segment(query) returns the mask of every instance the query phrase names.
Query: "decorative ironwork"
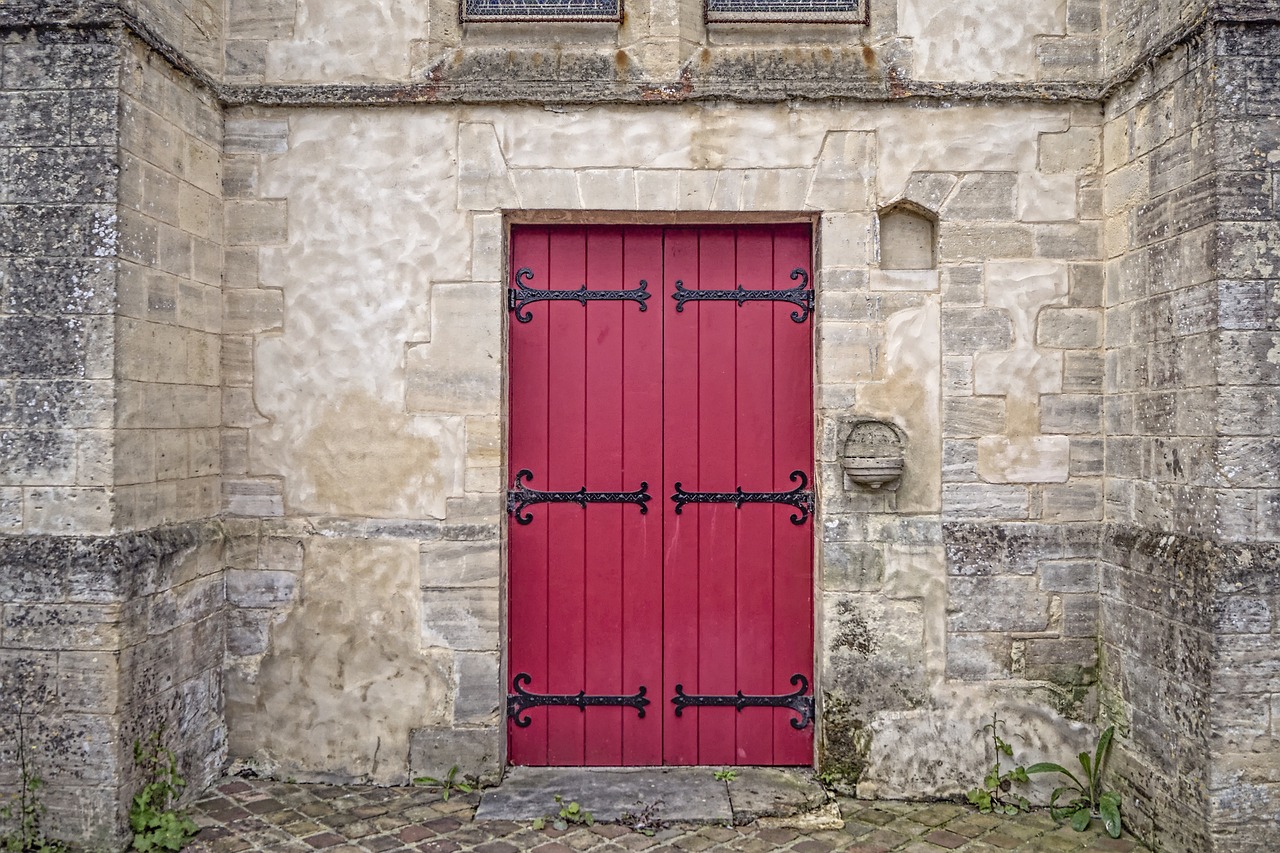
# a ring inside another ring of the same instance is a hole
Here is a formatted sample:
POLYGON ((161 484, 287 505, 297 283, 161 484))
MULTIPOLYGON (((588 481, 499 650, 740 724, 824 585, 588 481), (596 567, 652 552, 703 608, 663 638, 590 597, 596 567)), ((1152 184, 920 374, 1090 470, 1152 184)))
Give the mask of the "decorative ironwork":
POLYGON ((463 0, 460 19, 465 23, 503 21, 549 21, 562 22, 585 21, 618 21, 621 17, 621 0, 518 0, 463 0))
POLYGON ((671 295, 677 302, 676 312, 682 312, 685 303, 689 301, 734 301, 740 307, 749 301, 781 301, 797 305, 800 309, 791 313, 791 319, 799 324, 807 320, 813 308, 813 292, 809 287, 809 275, 801 268, 796 268, 789 274, 792 280, 801 280, 795 287, 779 290, 749 290, 740 285, 734 290, 691 290, 684 287, 682 280, 676 280, 675 285, 676 292, 671 295))
POLYGON ((869 0, 705 0, 705 15, 707 23, 734 22, 811 23, 824 24, 860 24, 865 25, 869 23, 869 0))
POLYGON ((516 485, 507 492, 507 512, 515 516, 518 523, 526 525, 532 522, 532 513, 521 512, 531 505, 541 503, 576 503, 584 509, 588 503, 633 503, 639 506, 641 514, 647 514, 647 503, 651 498, 647 491, 647 481, 642 481, 638 489, 630 492, 588 492, 585 487, 575 491, 543 491, 527 488, 521 481, 532 481, 534 475, 527 469, 522 469, 516 475, 516 485))
POLYGON ((652 295, 647 290, 647 281, 642 279, 637 287, 629 290, 588 290, 585 282, 579 289, 565 290, 543 290, 526 286, 525 282, 535 277, 533 271, 528 268, 522 268, 516 272, 516 285, 508 289, 508 310, 514 311, 518 322, 527 323, 532 320, 532 314, 523 308, 529 304, 537 301, 558 300, 569 300, 578 302, 585 307, 589 300, 618 301, 636 301, 641 311, 647 310, 646 300, 652 295))
POLYGON ((794 729, 803 729, 811 723, 814 717, 814 701, 812 695, 806 695, 809 690, 809 682, 804 675, 797 673, 790 678, 790 684, 800 686, 793 694, 745 696, 739 689, 735 695, 686 695, 680 683, 675 686, 676 695, 671 700, 676 707, 675 712, 676 716, 681 716, 685 707, 711 706, 734 707, 739 712, 748 707, 781 707, 788 708, 798 714, 800 718, 789 721, 794 729))
POLYGON ((788 477, 793 482, 799 481, 794 489, 784 492, 744 492, 740 486, 733 492, 691 492, 683 490, 680 482, 675 482, 675 493, 670 497, 676 503, 675 512, 681 515, 684 505, 692 503, 733 503, 739 510, 744 503, 777 503, 795 506, 800 511, 791 515, 791 522, 796 525, 802 525, 813 511, 813 493, 807 489, 808 481, 803 471, 795 470, 788 477))
POLYGON ((521 686, 531 684, 532 678, 528 673, 519 673, 513 679, 512 685, 515 692, 507 697, 507 715, 519 727, 528 727, 532 722, 526 713, 529 708, 543 706, 573 706, 584 712, 587 706, 628 706, 636 708, 639 718, 645 717, 645 708, 651 701, 645 698, 647 690, 646 686, 640 686, 637 693, 629 696, 587 695, 583 690, 575 694, 536 694, 528 692, 521 686))

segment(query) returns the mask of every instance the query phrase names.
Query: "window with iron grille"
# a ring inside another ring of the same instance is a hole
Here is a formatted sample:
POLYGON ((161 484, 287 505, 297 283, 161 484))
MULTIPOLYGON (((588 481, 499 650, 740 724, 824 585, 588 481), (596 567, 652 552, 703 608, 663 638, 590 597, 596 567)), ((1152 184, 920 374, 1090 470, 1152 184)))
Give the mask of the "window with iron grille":
POLYGON ((711 23, 722 22, 758 22, 831 23, 869 24, 869 0, 706 0, 706 20, 711 23))
POLYGON ((505 21, 540 21, 563 22, 594 21, 621 21, 621 0, 463 0, 461 14, 463 22, 505 21))

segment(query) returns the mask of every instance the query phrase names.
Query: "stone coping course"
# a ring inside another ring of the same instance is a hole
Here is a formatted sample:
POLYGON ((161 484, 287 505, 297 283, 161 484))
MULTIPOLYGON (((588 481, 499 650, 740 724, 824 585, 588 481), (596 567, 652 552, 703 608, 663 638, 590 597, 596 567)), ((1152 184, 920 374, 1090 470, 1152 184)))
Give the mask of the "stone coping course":
MULTIPOLYGON (((203 829, 186 849, 192 853, 255 853, 261 851, 348 853, 388 853, 392 851, 511 853, 533 849, 545 853, 619 853, 644 850, 717 851, 848 851, 852 853, 944 853, 1074 853, 1078 851, 1138 851, 1147 849, 1128 836, 1112 840, 1096 825, 1082 834, 1058 824, 1043 810, 1008 818, 980 814, 956 803, 834 800, 844 824, 795 818, 764 818, 738 826, 719 824, 675 824, 646 835, 621 822, 571 827, 568 831, 534 830, 528 821, 474 819, 481 794, 454 792, 446 802, 435 789, 286 783, 257 779, 226 778, 209 789, 192 808, 192 816, 203 829)), ((548 812, 553 805, 552 792, 547 792, 548 812)))

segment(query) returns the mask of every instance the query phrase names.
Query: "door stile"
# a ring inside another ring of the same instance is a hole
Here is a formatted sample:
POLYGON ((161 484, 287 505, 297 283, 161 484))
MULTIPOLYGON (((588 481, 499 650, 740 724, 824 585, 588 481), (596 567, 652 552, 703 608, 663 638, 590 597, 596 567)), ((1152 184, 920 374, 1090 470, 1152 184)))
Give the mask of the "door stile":
POLYGON ((632 506, 623 506, 622 567, 622 690, 630 695, 643 685, 651 702, 644 719, 625 708, 622 719, 624 765, 660 765, 663 760, 663 727, 668 715, 663 687, 663 504, 668 503, 663 482, 662 457, 663 401, 662 396, 663 330, 662 281, 662 230, 657 227, 630 227, 623 232, 623 285, 632 289, 645 279, 650 291, 657 291, 644 312, 631 303, 624 306, 622 318, 622 481, 625 488, 635 489, 644 481, 653 497, 648 513, 638 514, 632 506))
MULTIPOLYGON (((815 696, 813 645, 813 549, 816 514, 805 525, 792 525, 790 507, 774 506, 775 517, 774 693, 791 693, 797 688, 788 680, 797 673, 806 675, 815 696)), ((774 393, 775 489, 784 491, 795 485, 786 479, 791 470, 809 471, 810 488, 814 488, 813 415, 812 381, 796 381, 795 377, 812 378, 812 315, 805 324, 792 322, 791 313, 779 305, 773 316, 775 371, 774 393)), ((774 235, 774 282, 788 284, 793 269, 811 270, 811 240, 809 226, 779 226, 774 235)), ((775 761, 780 764, 810 764, 813 759, 813 726, 799 731, 791 723, 796 714, 784 709, 773 710, 775 761)))
MULTIPOLYGON (((520 641, 508 643, 508 681, 506 688, 509 692, 512 678, 521 673, 546 673, 548 628, 547 607, 549 541, 544 506, 531 508, 536 522, 526 525, 509 523, 508 556, 508 635, 520 641)), ((544 322, 517 325, 516 315, 510 312, 509 457, 545 477, 549 442, 549 325, 544 322)), ((526 268, 544 272, 539 287, 547 287, 549 237, 545 229, 522 229, 512 234, 512 260, 509 285, 514 286, 517 271, 526 268)), ((513 763, 541 765, 547 763, 547 730, 546 726, 510 727, 509 758, 513 763)), ((530 687, 533 691, 546 692, 547 684, 534 682, 530 687)))
MULTIPOLYGON (((696 381, 677 381, 682 376, 696 376, 697 367, 699 304, 686 305, 683 314, 674 314, 670 299, 664 298, 661 309, 663 316, 663 473, 661 491, 663 526, 663 763, 685 765, 698 764, 698 708, 674 717, 665 706, 680 684, 689 689, 697 675, 699 626, 699 520, 695 506, 678 515, 669 496, 674 483, 683 480, 686 486, 697 478, 697 435, 698 391, 696 381)), ((670 228, 664 232, 663 295, 673 292, 676 280, 696 284, 698 269, 698 233, 689 229, 670 228)))

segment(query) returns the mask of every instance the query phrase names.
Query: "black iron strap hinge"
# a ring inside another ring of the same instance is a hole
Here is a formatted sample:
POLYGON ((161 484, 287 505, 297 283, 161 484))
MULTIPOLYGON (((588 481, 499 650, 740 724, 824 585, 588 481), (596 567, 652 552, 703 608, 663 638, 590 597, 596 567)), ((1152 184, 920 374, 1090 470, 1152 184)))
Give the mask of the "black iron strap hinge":
POLYGON ((519 673, 513 678, 512 687, 515 692, 507 697, 507 716, 519 727, 528 727, 532 721, 525 713, 529 708, 543 706, 566 706, 575 707, 584 712, 587 706, 627 706, 636 708, 639 718, 645 717, 645 708, 651 701, 644 697, 647 691, 646 686, 640 686, 637 693, 629 696, 587 695, 584 690, 574 694, 536 694, 527 692, 522 685, 531 684, 532 678, 528 673, 519 673))
POLYGON ((559 290, 543 290, 526 286, 525 282, 534 278, 534 272, 526 267, 518 270, 516 274, 516 285, 508 289, 507 298, 508 311, 514 311, 518 322, 527 323, 532 320, 532 314, 523 308, 529 304, 538 301, 561 300, 575 301, 584 306, 589 300, 606 301, 636 301, 641 311, 648 310, 645 302, 651 295, 647 290, 647 280, 641 280, 636 288, 625 290, 589 290, 584 282, 579 289, 559 290))
POLYGON ((741 690, 732 695, 686 695, 681 684, 675 686, 676 695, 671 701, 676 706, 675 714, 680 717, 685 707, 734 707, 739 712, 748 707, 782 707, 790 709, 799 715, 798 719, 790 720, 792 727, 799 730, 809 726, 814 717, 814 698, 809 693, 809 680, 802 674, 797 673, 790 678, 790 684, 799 686, 795 693, 778 695, 744 695, 741 690))
POLYGON ((507 493, 507 511, 514 516, 517 522, 525 526, 532 522, 532 513, 522 512, 528 506, 540 503, 575 503, 585 509, 588 503, 633 503, 638 505, 642 514, 647 514, 647 503, 651 498, 647 491, 647 481, 642 481, 638 489, 630 492, 588 492, 585 487, 575 491, 543 491, 527 488, 522 481, 532 481, 534 475, 527 469, 522 469, 516 475, 516 485, 507 493))
POLYGON ((672 298, 677 301, 676 312, 683 312, 684 304, 690 301, 734 301, 740 307, 749 301, 780 301, 798 305, 798 310, 792 312, 790 316, 795 323, 802 323, 809 318, 813 308, 813 292, 809 287, 809 275, 803 268, 795 268, 790 275, 791 280, 801 280, 795 287, 779 290, 747 289, 740 285, 731 290, 691 290, 684 287, 682 280, 677 280, 672 298))
POLYGON ((789 476, 790 481, 799 483, 793 490, 782 492, 745 492, 740 486, 733 492, 691 492, 683 490, 681 482, 675 482, 675 493, 670 498, 676 503, 675 512, 681 515, 684 505, 691 503, 733 503, 738 509, 745 503, 776 503, 794 506, 800 511, 791 515, 791 523, 798 525, 802 525, 813 511, 813 491, 807 490, 808 480, 803 471, 795 470, 789 476))

